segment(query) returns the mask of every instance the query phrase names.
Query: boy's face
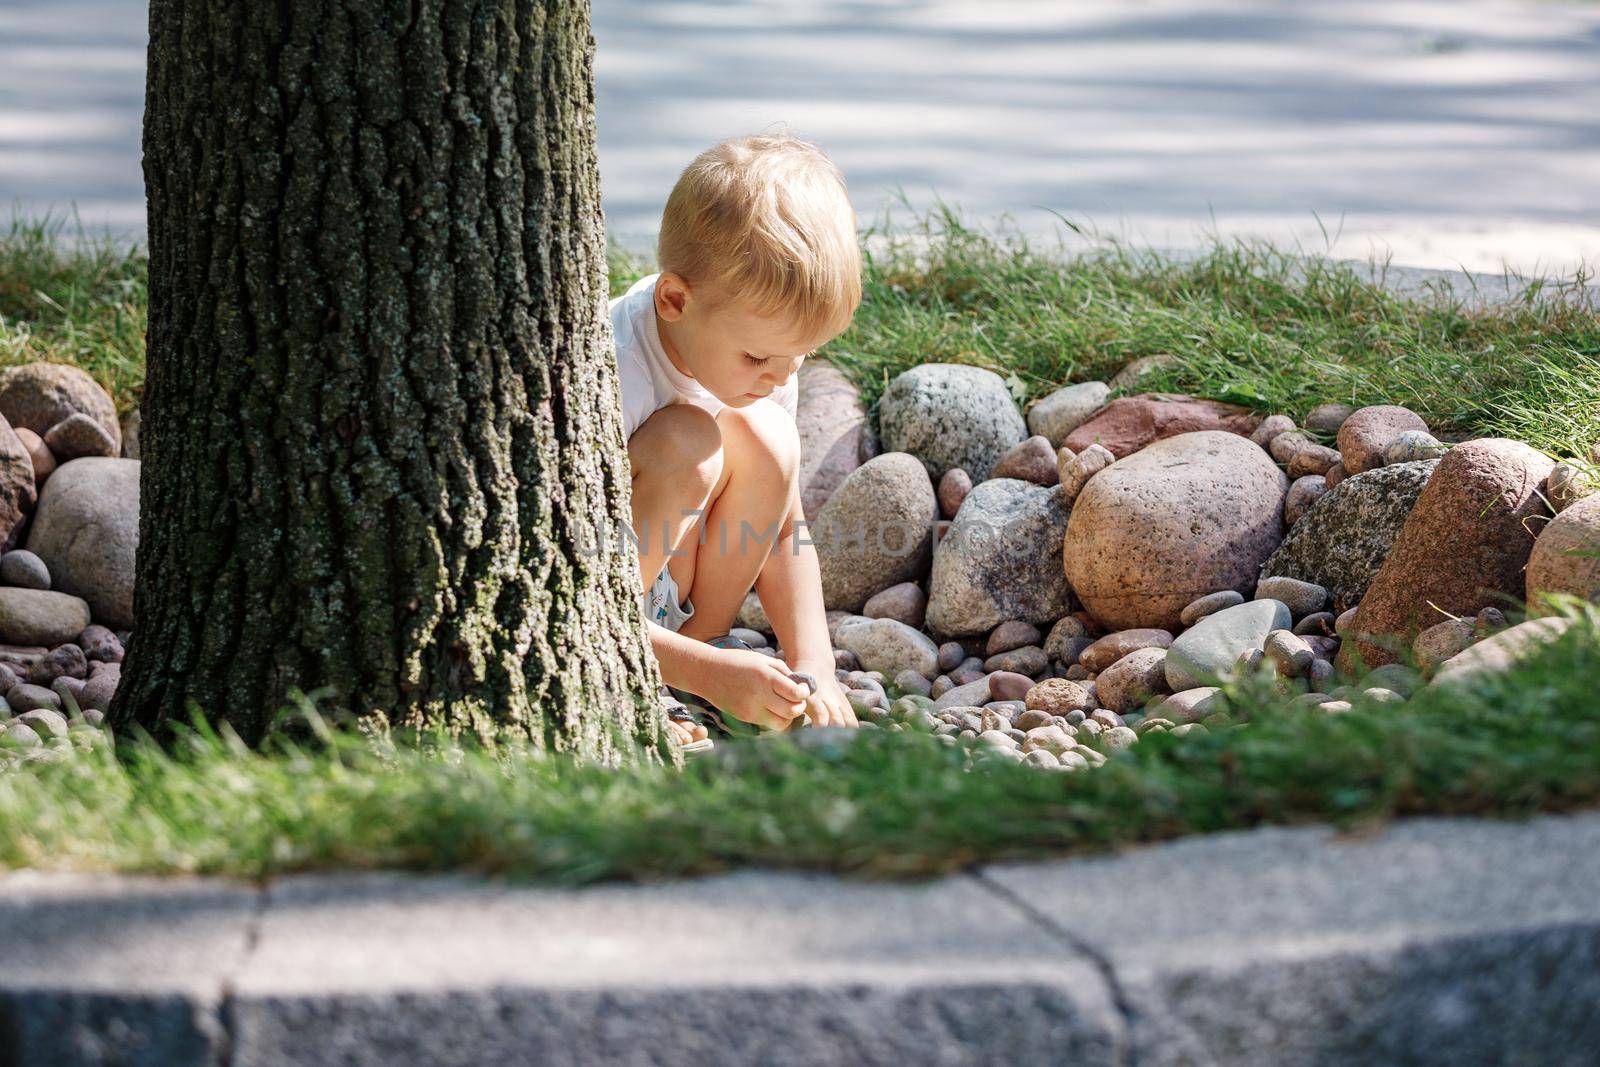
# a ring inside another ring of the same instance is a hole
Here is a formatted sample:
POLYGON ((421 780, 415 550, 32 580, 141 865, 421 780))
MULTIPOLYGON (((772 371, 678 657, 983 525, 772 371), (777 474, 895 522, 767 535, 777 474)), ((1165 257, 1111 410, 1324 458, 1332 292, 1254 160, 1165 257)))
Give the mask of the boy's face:
POLYGON ((788 321, 757 316, 738 301, 713 300, 700 290, 693 290, 676 274, 663 273, 656 285, 655 304, 662 340, 673 363, 726 405, 737 408, 747 406, 784 384, 811 352, 833 336, 803 337, 788 321))

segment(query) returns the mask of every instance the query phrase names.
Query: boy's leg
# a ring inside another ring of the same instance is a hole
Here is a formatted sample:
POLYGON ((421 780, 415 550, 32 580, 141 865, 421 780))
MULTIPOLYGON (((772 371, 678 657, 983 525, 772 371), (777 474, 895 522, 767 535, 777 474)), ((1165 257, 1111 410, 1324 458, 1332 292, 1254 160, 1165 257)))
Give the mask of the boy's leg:
POLYGON ((695 612, 679 632, 703 640, 729 632, 744 600, 765 564, 788 511, 799 469, 800 449, 797 428, 786 412, 775 401, 764 399, 742 409, 726 408, 716 417, 722 443, 722 473, 712 490, 703 543, 697 546, 689 598, 695 612))
POLYGON ((725 468, 720 427, 708 412, 692 405, 678 404, 659 409, 643 422, 628 441, 632 477, 631 516, 634 533, 638 540, 642 587, 648 591, 665 563, 681 592, 691 589, 695 574, 695 541, 699 527, 696 511, 703 513, 716 487, 722 482, 725 468))
MULTIPOLYGON (((688 405, 671 405, 650 415, 628 441, 632 477, 631 518, 639 547, 641 578, 647 593, 665 563, 679 590, 688 589, 694 573, 697 511, 702 512, 721 477, 723 465, 720 432, 713 417, 702 409, 688 405), (669 549, 682 555, 669 556, 669 549)), ((704 725, 668 721, 668 734, 681 746, 703 741, 708 735, 704 725)))

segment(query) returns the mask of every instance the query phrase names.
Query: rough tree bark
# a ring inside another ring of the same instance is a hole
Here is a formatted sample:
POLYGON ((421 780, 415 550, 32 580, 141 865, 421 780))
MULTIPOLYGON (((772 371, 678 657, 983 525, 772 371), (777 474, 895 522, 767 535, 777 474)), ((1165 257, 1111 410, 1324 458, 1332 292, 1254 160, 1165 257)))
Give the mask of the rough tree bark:
POLYGON ((656 669, 645 639, 631 554, 616 550, 629 483, 609 330, 595 140, 589 4, 572 0, 152 0, 144 145, 151 263, 142 510, 132 643, 110 721, 155 729, 195 704, 254 743, 292 691, 330 687, 332 705, 404 727, 446 726, 483 735, 505 724, 554 749, 611 759, 618 739, 657 737, 656 669))

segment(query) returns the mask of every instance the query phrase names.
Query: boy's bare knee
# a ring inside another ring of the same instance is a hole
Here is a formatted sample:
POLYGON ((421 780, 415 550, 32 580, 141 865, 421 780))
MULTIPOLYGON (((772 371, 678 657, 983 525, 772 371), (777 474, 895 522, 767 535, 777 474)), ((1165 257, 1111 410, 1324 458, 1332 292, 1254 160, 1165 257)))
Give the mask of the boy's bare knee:
POLYGON ((723 469, 723 432, 716 419, 703 409, 692 404, 672 404, 657 410, 643 422, 627 442, 635 483, 642 479, 670 479, 675 486, 696 486, 703 495, 716 485, 723 469))
POLYGON ((762 399, 742 409, 726 408, 718 417, 727 447, 738 452, 740 462, 755 466, 766 477, 780 478, 785 484, 797 477, 800 466, 800 440, 795 422, 780 405, 769 399, 762 399))

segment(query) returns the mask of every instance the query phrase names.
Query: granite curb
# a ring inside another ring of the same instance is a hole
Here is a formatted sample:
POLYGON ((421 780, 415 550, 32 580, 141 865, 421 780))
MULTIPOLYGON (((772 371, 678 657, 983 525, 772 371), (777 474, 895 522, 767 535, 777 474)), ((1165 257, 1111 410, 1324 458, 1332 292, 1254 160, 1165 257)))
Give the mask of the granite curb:
POLYGON ((1600 813, 1506 822, 1418 818, 1354 836, 1323 828, 1273 829, 1189 839, 1104 857, 996 867, 927 883, 866 883, 821 875, 751 872, 655 885, 553 889, 476 877, 385 873, 287 876, 266 883, 18 872, 0 876, 0 1063, 65 1065, 532 1064, 1072 1063, 1077 1064, 1593 1064, 1600 1032, 1600 813))

